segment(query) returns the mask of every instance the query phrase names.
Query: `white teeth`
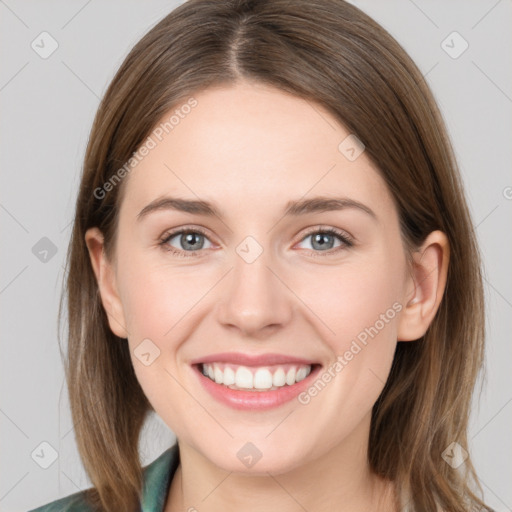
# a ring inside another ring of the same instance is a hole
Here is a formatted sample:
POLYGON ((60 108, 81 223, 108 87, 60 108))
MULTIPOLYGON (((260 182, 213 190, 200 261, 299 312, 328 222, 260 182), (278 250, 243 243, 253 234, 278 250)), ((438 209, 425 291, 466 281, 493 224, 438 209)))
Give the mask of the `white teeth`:
POLYGON ((296 374, 296 382, 300 382, 302 380, 308 375, 308 370, 304 367, 300 367, 296 374))
POLYGON ((287 385, 292 385, 305 379, 311 372, 311 365, 302 365, 290 366, 287 371, 282 366, 270 367, 251 368, 244 366, 213 363, 211 364, 203 364, 201 368, 203 375, 207 376, 218 384, 222 384, 233 389, 245 389, 266 390, 275 389, 287 385))
POLYGON ((245 367, 241 366, 237 368, 235 376, 235 385, 240 388, 253 388, 253 375, 251 371, 245 367))
POLYGON ((226 367, 224 371, 224 380, 223 384, 227 386, 235 384, 235 374, 233 370, 229 367, 226 367))
POLYGON ((286 383, 286 378, 284 370, 280 367, 275 371, 273 375, 272 380, 273 385, 277 387, 281 387, 285 385, 286 383))
POLYGON ((215 366, 214 367, 214 378, 215 382, 219 384, 223 384, 224 377, 224 373, 221 371, 219 367, 215 366))
POLYGON ((273 383, 273 379, 272 375, 268 369, 263 369, 259 368, 256 372, 254 376, 254 388, 259 389, 267 389, 271 388, 273 383))
POLYGON ((293 367, 289 369, 286 375, 286 384, 289 385, 293 385, 294 382, 295 384, 295 379, 296 371, 293 367))

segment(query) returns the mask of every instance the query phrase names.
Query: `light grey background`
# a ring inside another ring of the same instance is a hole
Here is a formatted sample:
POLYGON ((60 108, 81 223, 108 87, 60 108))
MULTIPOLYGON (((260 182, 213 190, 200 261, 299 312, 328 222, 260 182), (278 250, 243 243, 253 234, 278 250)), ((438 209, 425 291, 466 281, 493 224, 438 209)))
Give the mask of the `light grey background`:
MULTIPOLYGON (((93 118, 100 98, 131 46, 153 25, 179 3, 175 1, 153 0, 80 1, 0 0, 1 46, 0 96, 1 106, 1 156, 0 217, 2 232, 0 295, 2 317, 0 430, 1 434, 0 511, 26 510, 90 486, 76 451, 57 339, 57 308, 82 158, 93 118), (46 470, 35 462, 43 441, 49 443, 59 456, 46 470), (55 52, 44 60, 31 48, 32 41, 48 50, 50 42, 37 37, 45 30, 59 43, 55 52), (49 244, 41 238, 46 237, 55 245, 56 254, 40 252, 49 244)), ((512 510, 512 392, 510 326, 512 302, 511 267, 511 240, 512 179, 511 168, 512 97, 511 34, 512 5, 510 0, 451 1, 403 0, 352 1, 391 32, 416 61, 433 90, 445 118, 461 168, 486 267, 487 322, 488 327, 487 380, 479 410, 475 401, 470 432, 470 451, 484 487, 486 501, 498 511, 512 510), (465 45, 454 30, 470 45, 459 57, 453 58, 465 45)), ((174 436, 157 416, 148 421, 140 451, 144 464, 149 463, 174 441, 174 436)))

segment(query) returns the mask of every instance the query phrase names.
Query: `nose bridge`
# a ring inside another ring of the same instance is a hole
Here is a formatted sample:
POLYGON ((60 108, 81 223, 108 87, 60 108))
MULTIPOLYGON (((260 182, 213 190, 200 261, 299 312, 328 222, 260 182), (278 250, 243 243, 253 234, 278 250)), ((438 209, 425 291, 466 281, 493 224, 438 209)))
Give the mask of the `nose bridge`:
POLYGON ((291 310, 290 298, 281 282, 276 278, 271 251, 258 242, 254 237, 248 236, 236 247, 233 256, 233 270, 227 284, 222 293, 219 306, 219 321, 224 324, 233 325, 248 334, 252 334, 268 326, 274 326, 286 323, 289 318, 291 310))

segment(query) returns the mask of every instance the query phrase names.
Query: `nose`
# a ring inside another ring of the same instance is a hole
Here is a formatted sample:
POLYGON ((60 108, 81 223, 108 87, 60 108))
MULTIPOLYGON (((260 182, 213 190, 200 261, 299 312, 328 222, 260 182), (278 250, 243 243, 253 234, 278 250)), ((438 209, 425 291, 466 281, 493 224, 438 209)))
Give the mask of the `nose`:
POLYGON ((249 336, 253 338, 262 338, 284 326, 291 320, 293 306, 292 302, 293 296, 279 277, 279 272, 272 268, 265 251, 254 261, 250 264, 236 253, 234 257, 234 268, 226 280, 225 284, 219 292, 219 301, 217 307, 217 319, 224 327, 239 330, 242 335, 249 336))

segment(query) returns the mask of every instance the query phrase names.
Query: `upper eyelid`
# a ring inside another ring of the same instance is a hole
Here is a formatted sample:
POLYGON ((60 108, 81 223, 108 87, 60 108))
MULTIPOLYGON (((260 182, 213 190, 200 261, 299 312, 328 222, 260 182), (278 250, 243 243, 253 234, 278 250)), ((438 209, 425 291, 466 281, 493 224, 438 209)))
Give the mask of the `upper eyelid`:
MULTIPOLYGON (((184 227, 182 228, 178 228, 175 230, 170 230, 165 232, 160 238, 160 240, 169 240, 179 235, 186 233, 195 233, 200 234, 210 239, 210 237, 207 232, 206 228, 190 227, 184 227)), ((211 240, 209 241, 214 243, 211 240)))

